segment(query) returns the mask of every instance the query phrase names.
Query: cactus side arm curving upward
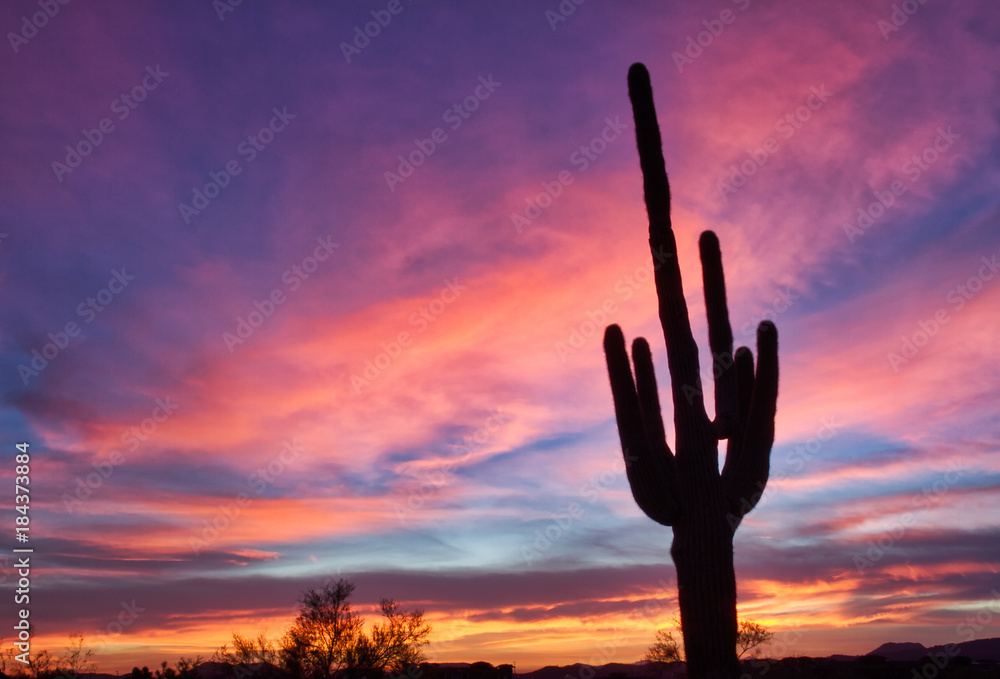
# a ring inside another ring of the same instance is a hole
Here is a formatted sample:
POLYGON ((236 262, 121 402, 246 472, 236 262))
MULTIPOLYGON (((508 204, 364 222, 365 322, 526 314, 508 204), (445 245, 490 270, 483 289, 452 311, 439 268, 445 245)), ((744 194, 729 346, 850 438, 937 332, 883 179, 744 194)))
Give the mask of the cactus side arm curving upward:
POLYGON ((691 331, 670 218, 670 195, 649 76, 643 64, 633 64, 628 75, 649 223, 651 253, 663 260, 655 272, 660 318, 666 344, 674 410, 675 453, 667 445, 649 344, 641 337, 633 342, 634 381, 622 331, 616 324, 606 328, 604 343, 619 434, 632 493, 638 506, 653 520, 673 528, 672 558, 676 566, 680 609, 688 675, 693 679, 735 679, 741 673, 736 656, 736 586, 733 559, 733 537, 740 520, 758 501, 768 478, 770 451, 773 443, 778 385, 777 330, 771 322, 762 322, 757 329, 757 370, 750 350, 741 346, 734 355, 719 242, 713 231, 702 232, 699 243, 710 346, 714 360, 716 418, 708 419, 701 390, 698 348, 691 331), (718 470, 718 440, 729 440, 723 470, 718 470))

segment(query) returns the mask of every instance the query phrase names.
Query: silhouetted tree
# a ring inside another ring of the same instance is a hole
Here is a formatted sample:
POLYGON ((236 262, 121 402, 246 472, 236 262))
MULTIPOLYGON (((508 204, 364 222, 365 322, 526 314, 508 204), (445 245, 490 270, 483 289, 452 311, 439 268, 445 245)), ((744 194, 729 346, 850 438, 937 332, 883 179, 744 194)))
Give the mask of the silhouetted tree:
POLYGON ((47 679, 56 673, 56 666, 54 658, 48 650, 41 650, 30 655, 28 659, 29 661, 28 666, 30 670, 30 674, 33 679, 47 679))
POLYGON ((245 637, 234 631, 232 641, 232 647, 224 645, 216 651, 213 657, 219 662, 227 663, 231 665, 264 663, 277 664, 280 658, 280 650, 274 642, 267 638, 267 631, 261 631, 256 638, 245 637))
POLYGON ((199 655, 194 658, 186 658, 182 656, 179 658, 176 664, 177 676, 183 679, 187 679, 196 675, 198 667, 204 662, 203 657, 199 655))
POLYGON ((372 626, 370 635, 364 632, 364 620, 352 611, 348 599, 356 587, 344 578, 331 585, 326 585, 319 590, 309 590, 303 595, 301 611, 281 642, 281 657, 284 668, 295 676, 317 679, 326 679, 340 675, 357 676, 387 672, 399 673, 424 660, 420 648, 428 642, 430 626, 424 622, 422 610, 402 611, 392 599, 381 599, 381 610, 385 620, 372 626))
POLYGON ((747 619, 742 619, 738 621, 737 640, 738 658, 741 658, 746 652, 756 648, 767 643, 773 638, 774 634, 766 629, 763 625, 754 621, 747 619))
POLYGON ((363 673, 373 673, 389 672, 398 674, 404 672, 409 666, 418 664, 425 659, 420 647, 428 643, 427 638, 430 632, 430 626, 423 621, 423 612, 419 610, 409 611, 401 611, 397 603, 390 599, 382 599, 380 606, 386 622, 373 624, 370 635, 360 634, 353 650, 348 656, 348 667, 363 673))
POLYGON ((93 671, 96 667, 94 662, 90 659, 95 655, 93 649, 88 648, 84 649, 84 638, 83 634, 78 632, 70 635, 70 643, 65 653, 58 663, 59 666, 64 675, 75 676, 79 673, 93 671))
POLYGON ((282 641, 282 655, 286 669, 299 676, 317 678, 333 677, 348 664, 349 655, 357 644, 363 628, 363 619, 353 612, 348 599, 356 587, 344 578, 331 585, 325 585, 319 590, 308 590, 303 596, 300 612, 282 641))
POLYGON ((155 671, 154 675, 155 679, 174 679, 177 675, 176 670, 168 666, 168 661, 165 660, 161 662, 161 669, 155 671))
POLYGON ((671 631, 666 629, 661 629, 656 631, 655 641, 649 648, 643 658, 651 663, 667 663, 679 661, 681 660, 680 648, 671 631))
POLYGON ((766 483, 773 440, 778 383, 777 330, 771 322, 763 321, 757 331, 758 359, 755 373, 751 350, 741 346, 734 355, 719 242, 712 231, 703 232, 699 241, 715 387, 715 420, 708 419, 704 404, 697 346, 691 332, 670 216, 670 193, 648 72, 642 64, 632 64, 628 78, 649 220, 649 242, 654 258, 659 315, 666 343, 673 401, 676 455, 666 441, 649 344, 640 337, 632 344, 633 376, 621 329, 615 324, 606 329, 604 342, 622 450, 626 460, 627 474, 635 501, 650 518, 673 529, 672 557, 677 571, 680 609, 688 676, 694 679, 733 679, 741 673, 736 656, 737 621, 735 575, 733 565, 733 535, 743 516, 757 504, 766 483), (724 470, 718 471, 718 443, 729 440, 724 470))

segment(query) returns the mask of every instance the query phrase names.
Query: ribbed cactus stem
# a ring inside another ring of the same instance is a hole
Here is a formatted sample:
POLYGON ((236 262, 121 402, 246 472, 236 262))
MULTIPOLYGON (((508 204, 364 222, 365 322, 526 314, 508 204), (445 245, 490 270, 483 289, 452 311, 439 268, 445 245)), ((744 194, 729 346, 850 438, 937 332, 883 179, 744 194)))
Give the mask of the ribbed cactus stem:
POLYGON ((666 438, 649 344, 640 337, 632 345, 633 374, 621 329, 613 325, 606 329, 604 343, 620 440, 629 481, 637 505, 656 522, 673 527, 672 557, 676 567, 688 676, 694 679, 736 679, 740 672, 736 656, 736 586, 733 562, 733 535, 743 516, 755 506, 766 484, 773 441, 778 382, 777 331, 771 322, 760 323, 757 335, 758 357, 756 372, 751 351, 743 346, 734 353, 720 246, 715 234, 707 230, 699 240, 710 348, 713 358, 715 421, 709 419, 705 410, 697 346, 690 325, 670 217, 670 193, 648 72, 642 64, 633 64, 628 76, 649 222, 649 243, 656 262, 655 277, 660 319, 666 344, 674 410, 675 449, 671 451, 666 438), (729 439, 723 472, 718 470, 718 441, 729 439))

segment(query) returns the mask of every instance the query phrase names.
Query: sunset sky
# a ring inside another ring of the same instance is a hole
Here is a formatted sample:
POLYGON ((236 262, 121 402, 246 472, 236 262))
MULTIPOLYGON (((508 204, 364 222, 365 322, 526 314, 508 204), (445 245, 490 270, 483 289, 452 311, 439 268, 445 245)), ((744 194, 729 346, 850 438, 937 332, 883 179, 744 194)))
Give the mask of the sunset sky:
POLYGON ((669 385, 625 73, 638 60, 649 67, 674 199, 673 219, 694 333, 709 366, 696 238, 706 228, 720 235, 735 341, 754 347, 754 327, 764 317, 779 326, 781 379, 770 482, 735 538, 740 613, 777 631, 780 655, 860 654, 890 640, 934 644, 1000 636, 1000 370, 997 359, 1000 330, 1000 8, 994 2, 700 2, 516 1, 257 3, 201 0, 155 3, 13 1, 1 7, 0 245, 3 468, 3 644, 14 622, 14 444, 30 442, 33 649, 63 650, 72 633, 83 632, 103 672, 210 654, 235 632, 282 634, 303 591, 345 576, 357 584, 353 602, 372 621, 381 596, 424 609, 432 627, 431 660, 512 663, 522 672, 549 664, 634 662, 678 612, 670 532, 637 509, 625 478, 600 337, 608 322, 651 340, 671 441, 669 385))

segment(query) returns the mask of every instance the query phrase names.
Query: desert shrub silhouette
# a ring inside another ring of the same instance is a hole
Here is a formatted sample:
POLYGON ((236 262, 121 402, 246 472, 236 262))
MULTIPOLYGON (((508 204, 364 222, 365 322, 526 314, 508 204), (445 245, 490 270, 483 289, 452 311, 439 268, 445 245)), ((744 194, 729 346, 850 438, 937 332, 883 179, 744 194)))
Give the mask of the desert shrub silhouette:
POLYGON ((715 388, 715 420, 707 418, 701 386, 698 349, 691 332, 670 217, 670 195, 649 76, 644 64, 632 64, 628 75, 649 223, 649 242, 654 258, 659 315, 665 338, 674 407, 675 453, 667 445, 649 345, 642 337, 631 345, 636 377, 634 381, 622 331, 616 324, 605 329, 604 344, 620 440, 632 493, 638 506, 654 521, 673 528, 672 558, 676 566, 681 620, 689 678, 733 679, 741 673, 736 656, 737 623, 733 536, 743 516, 755 506, 766 484, 773 441, 778 385, 777 330, 771 322, 762 322, 757 329, 758 354, 756 372, 751 351, 741 346, 734 355, 719 242, 712 231, 702 233, 699 242, 715 388), (718 443, 728 439, 724 469, 718 470, 718 443))

